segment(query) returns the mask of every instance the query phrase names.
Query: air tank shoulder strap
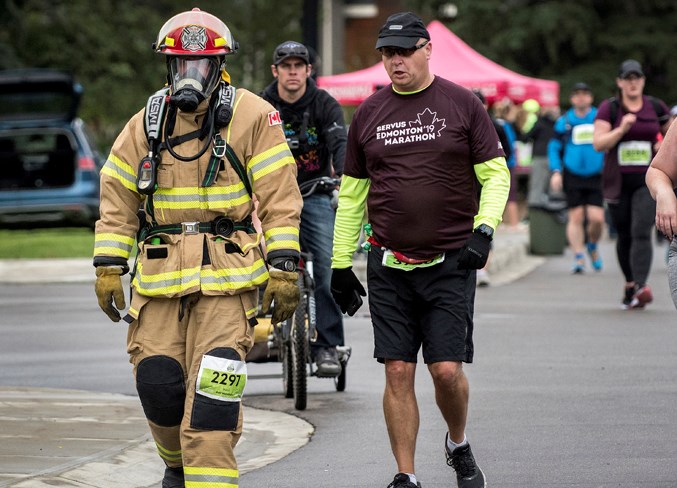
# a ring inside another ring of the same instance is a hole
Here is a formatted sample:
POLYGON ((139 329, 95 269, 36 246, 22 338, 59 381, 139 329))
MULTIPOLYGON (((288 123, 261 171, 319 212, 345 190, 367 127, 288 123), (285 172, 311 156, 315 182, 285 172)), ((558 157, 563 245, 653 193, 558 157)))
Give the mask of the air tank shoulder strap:
MULTIPOLYGON (((211 186, 216 180, 221 162, 224 156, 225 156, 242 181, 251 199, 253 194, 253 190, 245 168, 238 158, 233 149, 218 133, 214 136, 213 149, 213 154, 211 158, 201 185, 203 187, 211 186)), ((236 90, 234 86, 222 82, 219 92, 218 104, 215 113, 216 123, 217 127, 222 128, 228 126, 232 119, 234 109, 236 90)))
POLYGON ((150 145, 150 149, 154 154, 161 136, 161 132, 165 117, 169 87, 164 87, 149 97, 144 114, 144 127, 145 133, 150 145))

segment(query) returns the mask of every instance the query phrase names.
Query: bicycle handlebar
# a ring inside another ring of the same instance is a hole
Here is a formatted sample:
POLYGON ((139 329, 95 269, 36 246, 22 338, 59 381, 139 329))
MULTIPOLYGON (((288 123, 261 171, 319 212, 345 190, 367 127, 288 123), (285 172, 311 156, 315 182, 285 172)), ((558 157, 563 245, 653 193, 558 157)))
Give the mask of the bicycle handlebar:
POLYGON ((327 176, 323 176, 321 177, 312 179, 304 182, 299 185, 299 189, 303 198, 311 195, 319 190, 326 192, 336 189, 340 185, 341 179, 327 176))

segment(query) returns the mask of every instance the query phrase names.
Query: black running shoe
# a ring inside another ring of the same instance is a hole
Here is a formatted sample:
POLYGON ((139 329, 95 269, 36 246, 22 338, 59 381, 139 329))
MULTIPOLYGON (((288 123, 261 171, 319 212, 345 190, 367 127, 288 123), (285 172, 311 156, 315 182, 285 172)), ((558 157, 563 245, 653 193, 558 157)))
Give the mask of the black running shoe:
POLYGON ((339 360, 337 351, 335 347, 331 347, 327 348, 322 348, 318 350, 315 356, 315 360, 317 368, 317 376, 322 378, 339 376, 341 372, 341 365, 339 360))
POLYGON ((636 291, 636 287, 634 286, 630 286, 632 287, 625 287, 624 290, 624 296, 622 300, 622 308, 627 310, 632 308, 631 305, 636 291))
POLYGON ((469 444, 456 448, 453 452, 449 452, 448 445, 445 438, 445 452, 447 459, 447 464, 456 470, 458 488, 484 488, 487 486, 484 474, 476 463, 469 444))
POLYGON ((164 475, 162 482, 162 488, 185 488, 183 467, 175 468, 166 467, 164 475))
POLYGON ((412 483, 408 475, 404 473, 399 473, 395 475, 393 480, 386 488, 420 488, 421 486, 420 482, 416 484, 412 483))

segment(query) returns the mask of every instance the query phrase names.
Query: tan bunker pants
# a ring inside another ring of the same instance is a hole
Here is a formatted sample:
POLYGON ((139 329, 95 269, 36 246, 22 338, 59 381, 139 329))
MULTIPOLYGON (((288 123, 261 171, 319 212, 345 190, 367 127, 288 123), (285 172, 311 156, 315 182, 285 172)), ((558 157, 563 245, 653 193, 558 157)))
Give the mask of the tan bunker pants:
POLYGON ((253 344, 253 330, 244 313, 256 306, 259 291, 255 290, 232 296, 207 296, 197 293, 181 298, 152 298, 141 308, 138 319, 130 324, 128 334, 128 352, 134 368, 137 390, 160 456, 170 468, 183 466, 187 487, 238 486, 237 462, 232 452, 242 433, 243 417, 240 398, 246 379, 246 371, 242 374, 243 360, 253 344), (210 394, 210 384, 214 384, 215 394, 210 394))

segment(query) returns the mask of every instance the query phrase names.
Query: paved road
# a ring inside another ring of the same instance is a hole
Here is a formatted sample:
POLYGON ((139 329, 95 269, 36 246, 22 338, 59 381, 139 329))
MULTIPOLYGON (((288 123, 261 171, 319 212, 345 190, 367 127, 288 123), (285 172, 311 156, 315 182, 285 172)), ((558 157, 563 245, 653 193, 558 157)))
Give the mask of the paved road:
MULTIPOLYGON (((602 249, 606 267, 603 272, 576 276, 570 274, 571 256, 552 257, 528 276, 506 286, 478 290, 476 305, 476 362, 465 368, 471 382, 470 418, 467 434, 492 488, 574 488, 677 488, 677 395, 676 312, 669 297, 664 260, 665 247, 657 248, 651 280, 655 293, 655 302, 641 312, 620 310, 623 281, 610 242, 605 242, 602 249)), ((382 368, 372 361, 368 322, 358 320, 348 322, 347 340, 355 346, 346 393, 336 396, 328 387, 311 395, 308 410, 299 415, 317 428, 310 444, 273 464, 243 475, 241 487, 385 487, 395 473, 381 412, 382 368)), ((445 464, 442 449, 444 427, 433 403, 432 385, 421 364, 417 386, 422 418, 417 453, 417 474, 424 488, 454 486, 450 470, 445 464)), ((286 403, 268 396, 249 398, 250 405, 266 405, 291 411, 286 403)))
MULTIPOLYGON (((125 352, 126 328, 108 321, 96 306, 92 288, 93 272, 89 258, 68 260, 0 260, 0 324, 4 339, 0 343, 0 436, 8 442, 0 445, 0 487, 94 486, 100 488, 157 486, 162 475, 162 465, 157 457, 137 398, 125 352)), ((246 422, 242 438, 236 449, 241 474, 276 461, 304 445, 313 437, 314 426, 294 415, 270 409, 275 401, 280 401, 281 380, 254 382, 247 393, 268 395, 270 399, 257 408, 245 405, 246 422)), ((495 284, 508 282, 527 273, 543 260, 526 256, 527 233, 505 233, 495 239, 490 271, 495 284)), ((332 381, 311 379, 311 392, 329 391, 336 395, 332 381)), ((356 327, 362 336, 356 343, 370 343, 369 326, 363 315, 356 327)), ((280 373, 280 365, 251 365, 255 375, 280 373)), ((283 399, 277 410, 289 409, 289 401, 283 399)), ((363 275, 359 261, 355 269, 363 275)), ((352 318, 346 325, 349 330, 353 325, 352 318)))
MULTIPOLYGON (((492 487, 677 488, 677 412, 677 385, 673 376, 677 367, 675 313, 668 291, 664 267, 664 248, 657 248, 651 281, 656 301, 644 311, 620 311, 622 283, 610 241, 602 246, 606 270, 581 276, 570 276, 571 256, 552 257, 529 275, 507 285, 478 290, 476 313, 476 362, 465 368, 472 384, 468 437, 492 487)), ((385 487, 395 473, 381 411, 383 371, 371 358, 371 332, 368 319, 363 315, 346 321, 346 341, 353 346, 346 391, 338 394, 331 380, 311 379, 308 409, 300 414, 280 394, 279 380, 252 380, 245 405, 254 412, 277 412, 283 415, 258 427, 273 430, 290 418, 303 419, 299 426, 311 425, 314 431, 308 444, 269 465, 242 470, 241 487, 385 487)), ((417 382, 422 417, 417 455, 417 473, 425 488, 452 486, 452 473, 445 464, 442 449, 444 426, 433 402, 431 382, 422 364, 417 382)), ((144 451, 122 451, 136 462, 135 469, 116 470, 115 463, 105 475, 106 484, 85 475, 80 467, 71 470, 71 479, 39 485, 34 479, 14 486, 56 486, 141 488, 158 484, 139 477, 156 477, 159 471, 151 446, 144 451)), ((28 435, 0 428, 0 472, 4 470, 28 435)), ((0 399, 0 427, 7 426, 8 419, 3 414, 7 398, 0 399)), ((63 293, 81 293, 81 285, 63 285, 63 293)), ((32 297, 38 302, 40 287, 30 288, 32 297)), ((277 440, 263 438, 258 444, 275 445, 277 440)), ((75 310, 76 317, 88 317, 88 310, 75 310)), ((28 316, 46 316, 35 307, 28 316)), ((0 287, 0 298, 8 295, 8 287, 0 287)), ((110 438, 118 428, 101 431, 110 438)), ((102 460, 97 458, 84 465, 88 468, 102 460)), ((66 312, 50 301, 60 315, 66 312)), ((143 420, 130 415, 130 421, 143 420)), ((35 334, 46 334, 44 327, 35 334)))

